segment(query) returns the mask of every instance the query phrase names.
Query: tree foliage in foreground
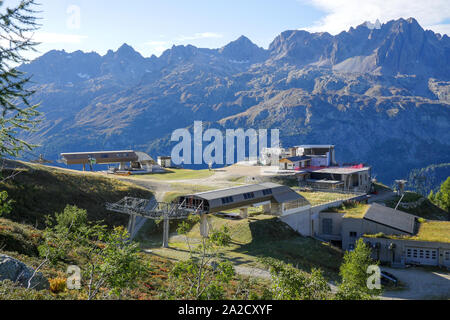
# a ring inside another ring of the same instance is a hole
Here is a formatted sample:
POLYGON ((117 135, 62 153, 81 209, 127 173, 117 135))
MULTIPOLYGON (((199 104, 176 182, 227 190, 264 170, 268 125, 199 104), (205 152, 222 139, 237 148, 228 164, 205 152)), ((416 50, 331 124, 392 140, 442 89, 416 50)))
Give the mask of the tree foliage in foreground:
POLYGON ((368 276, 367 271, 369 266, 378 264, 371 259, 371 250, 364 242, 361 237, 357 242, 354 251, 347 251, 344 256, 343 262, 340 268, 340 274, 342 278, 342 281, 338 288, 336 296, 337 299, 346 300, 366 300, 373 299, 374 295, 381 293, 377 290, 368 288, 367 283, 368 276))
POLYGON ((439 191, 434 194, 432 190, 427 198, 439 207, 446 211, 450 214, 450 177, 448 177, 441 185, 439 191))
POLYGON ((109 231, 105 225, 88 223, 86 210, 80 209, 75 206, 68 205, 62 213, 57 214, 55 219, 48 219, 48 226, 45 231, 45 241, 39 248, 40 255, 49 262, 55 264, 61 261, 67 261, 74 258, 78 261, 83 261, 82 265, 78 265, 82 271, 83 286, 87 287, 87 296, 89 300, 97 298, 100 292, 106 293, 107 297, 114 296, 120 298, 124 289, 134 288, 139 277, 146 271, 147 267, 139 254, 140 249, 137 244, 128 240, 129 236, 126 230, 122 227, 117 227, 109 231), (69 257, 69 253, 74 256, 69 257))
POLYGON ((260 261, 270 268, 269 269, 272 280, 272 284, 271 288, 272 298, 278 300, 323 300, 331 298, 331 291, 329 286, 320 269, 313 269, 311 273, 304 272, 291 265, 272 258, 265 258, 260 261))
POLYGON ((166 294, 166 298, 182 299, 209 299, 207 300, 222 299, 225 297, 225 290, 224 285, 230 282, 235 273, 232 263, 223 257, 221 250, 230 244, 231 240, 228 229, 225 225, 222 229, 211 231, 208 237, 202 237, 200 244, 191 244, 188 235, 190 226, 187 222, 182 222, 177 230, 178 233, 186 236, 186 240, 189 250, 189 259, 177 262, 170 273, 170 288, 166 294))
MULTIPOLYGON (((28 61, 23 55, 27 51, 33 50, 37 43, 32 40, 32 33, 38 29, 37 19, 35 16, 37 12, 33 9, 35 5, 34 0, 22 0, 16 7, 3 9, 0 15, 0 110, 1 114, 0 119, 0 156, 8 155, 13 156, 17 156, 19 152, 25 149, 31 150, 33 146, 25 141, 19 138, 21 131, 31 131, 37 122, 36 117, 40 114, 36 111, 37 105, 32 105, 29 100, 34 91, 26 88, 31 78, 26 76, 16 68, 16 66, 28 61)), ((3 1, 0 1, 0 9, 2 9, 3 1)))

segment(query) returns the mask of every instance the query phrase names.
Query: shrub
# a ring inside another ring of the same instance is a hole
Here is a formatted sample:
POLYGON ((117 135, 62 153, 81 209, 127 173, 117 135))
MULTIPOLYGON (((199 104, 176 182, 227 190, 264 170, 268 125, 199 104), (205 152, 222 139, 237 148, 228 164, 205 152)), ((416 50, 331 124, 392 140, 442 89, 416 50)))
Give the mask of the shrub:
POLYGON ((87 224, 87 211, 79 208, 75 206, 67 205, 62 213, 58 213, 55 215, 56 219, 57 226, 60 228, 70 228, 77 229, 87 224))
POLYGON ((49 280, 50 286, 50 291, 54 293, 59 293, 65 291, 66 287, 66 279, 62 277, 58 277, 49 280))

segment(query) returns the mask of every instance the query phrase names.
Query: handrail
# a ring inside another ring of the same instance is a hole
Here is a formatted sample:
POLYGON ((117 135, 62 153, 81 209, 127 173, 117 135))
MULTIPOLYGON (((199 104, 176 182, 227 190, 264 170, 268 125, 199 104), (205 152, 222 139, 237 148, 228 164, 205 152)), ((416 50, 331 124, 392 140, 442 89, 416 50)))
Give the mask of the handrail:
POLYGON ((176 203, 156 202, 156 205, 150 209, 146 209, 147 206, 152 199, 143 199, 130 197, 126 197, 115 203, 105 203, 106 210, 134 215, 137 215, 152 219, 160 219, 166 217, 170 219, 183 219, 192 214, 199 214, 203 212, 201 208, 204 202, 202 201, 199 206, 194 208, 195 210, 193 211, 182 207, 184 202, 180 204, 176 203))

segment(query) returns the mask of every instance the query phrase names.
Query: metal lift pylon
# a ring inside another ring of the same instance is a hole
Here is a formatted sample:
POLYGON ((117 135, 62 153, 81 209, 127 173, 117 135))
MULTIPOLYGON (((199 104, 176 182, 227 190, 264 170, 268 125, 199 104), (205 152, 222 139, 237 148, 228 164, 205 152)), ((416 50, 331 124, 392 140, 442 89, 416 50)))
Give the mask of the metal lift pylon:
POLYGON ((168 248, 169 236, 169 221, 175 219, 185 219, 192 214, 197 214, 201 215, 201 232, 207 236, 208 230, 206 215, 201 208, 203 208, 203 201, 199 206, 188 209, 183 207, 186 200, 181 204, 175 203, 157 202, 155 198, 145 199, 126 197, 115 203, 106 203, 106 210, 128 214, 130 216, 128 224, 128 232, 131 239, 135 236, 136 218, 140 217, 148 219, 158 220, 163 219, 163 240, 162 245, 164 248, 168 248), (205 233, 202 229, 206 229, 205 233))

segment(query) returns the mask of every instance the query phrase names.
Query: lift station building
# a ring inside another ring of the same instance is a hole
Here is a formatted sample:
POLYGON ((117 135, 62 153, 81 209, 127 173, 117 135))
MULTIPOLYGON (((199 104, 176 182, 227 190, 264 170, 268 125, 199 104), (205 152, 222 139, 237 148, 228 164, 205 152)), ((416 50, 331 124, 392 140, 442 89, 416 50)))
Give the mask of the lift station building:
POLYGON ((180 196, 177 200, 180 207, 193 210, 199 209, 203 212, 208 213, 214 213, 239 208, 241 212, 241 217, 247 217, 248 207, 255 206, 263 206, 264 212, 270 214, 280 216, 290 214, 296 212, 305 210, 311 207, 309 202, 299 194, 290 188, 286 186, 273 183, 260 183, 204 192, 188 195, 180 196))

